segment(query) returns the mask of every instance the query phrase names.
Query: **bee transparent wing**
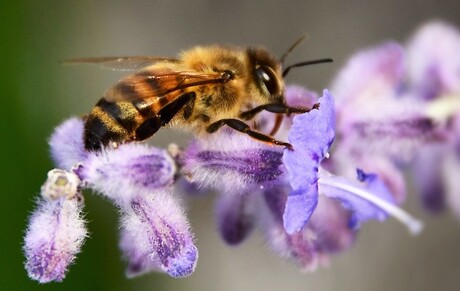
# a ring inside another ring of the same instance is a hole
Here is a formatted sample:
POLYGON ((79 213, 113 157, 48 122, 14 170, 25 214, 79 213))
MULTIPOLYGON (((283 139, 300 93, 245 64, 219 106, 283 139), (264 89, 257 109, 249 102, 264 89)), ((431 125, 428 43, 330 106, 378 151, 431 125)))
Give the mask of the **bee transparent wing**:
POLYGON ((126 77, 120 81, 114 86, 107 91, 104 97, 108 101, 129 101, 141 99, 158 98, 170 94, 174 92, 181 93, 183 89, 191 87, 209 84, 224 83, 231 79, 228 73, 206 73, 191 71, 175 71, 171 69, 164 69, 147 69, 126 77))
POLYGON ((175 63, 179 63, 180 60, 172 58, 159 57, 147 56, 116 56, 114 57, 108 57, 80 58, 70 59, 62 62, 62 64, 68 65, 77 64, 95 64, 107 69, 123 71, 132 71, 139 70, 143 68, 158 62, 175 63))

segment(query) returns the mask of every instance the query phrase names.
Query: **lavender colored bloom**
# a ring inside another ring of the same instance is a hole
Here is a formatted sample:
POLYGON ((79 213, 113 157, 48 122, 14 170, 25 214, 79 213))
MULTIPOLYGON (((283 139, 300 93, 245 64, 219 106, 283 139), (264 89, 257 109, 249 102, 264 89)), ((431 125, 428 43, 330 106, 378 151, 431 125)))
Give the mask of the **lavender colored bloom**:
POLYGON ((254 225, 253 211, 254 211, 252 197, 249 193, 238 193, 232 192, 230 193, 221 193, 217 199, 216 212, 218 226, 218 230, 223 240, 230 245, 236 245, 241 243, 252 232, 254 225))
POLYGON ((318 205, 305 227, 299 232, 289 234, 284 230, 283 223, 283 215, 289 190, 284 187, 275 187, 263 192, 263 197, 264 211, 258 211, 258 221, 262 228, 271 248, 280 256, 294 261, 303 271, 314 271, 318 266, 327 262, 328 255, 343 251, 351 246, 355 238, 356 230, 350 228, 348 224, 350 213, 339 204, 324 196, 319 196, 318 205))
POLYGON ((48 179, 42 187, 42 199, 39 200, 37 207, 30 219, 29 225, 25 237, 24 250, 27 259, 25 265, 29 277, 43 283, 54 281, 60 282, 64 279, 69 265, 73 262, 81 247, 87 234, 85 223, 82 217, 83 200, 81 195, 78 190, 78 185, 73 184, 79 180, 74 174, 68 172, 52 170, 48 175, 48 179))
POLYGON ((49 141, 51 151, 51 155, 57 167, 62 169, 69 170, 77 163, 85 159, 88 153, 84 150, 83 141, 83 123, 81 118, 74 117, 65 121, 56 128, 49 141))
POLYGON ((435 99, 444 94, 452 92, 460 92, 460 57, 458 53, 460 49, 460 34, 457 28, 447 23, 437 21, 435 22, 430 22, 420 27, 408 43, 407 48, 408 77, 417 97, 421 99, 428 100, 435 99))
POLYGON ((133 195, 139 193, 146 193, 168 188, 172 185, 176 169, 173 161, 166 151, 139 144, 124 144, 115 149, 89 153, 87 159, 78 165, 75 171, 88 185, 91 188, 100 192, 114 201, 118 204, 122 205, 129 204, 133 195))
MULTIPOLYGON (((323 97, 319 99, 321 109, 294 117, 292 126, 288 134, 281 132, 280 135, 288 135, 294 151, 285 150, 255 141, 245 135, 223 129, 209 137, 196 140, 180 156, 182 171, 189 181, 201 187, 214 189, 221 192, 217 210, 219 229, 225 240, 232 244, 245 238, 252 224, 260 226, 264 231, 271 247, 282 256, 294 259, 303 269, 312 270, 331 253, 347 248, 353 240, 356 229, 360 222, 370 219, 382 219, 389 215, 394 215, 407 225, 414 234, 421 230, 421 224, 395 206, 392 196, 388 194, 388 189, 373 175, 368 175, 361 172, 362 184, 341 178, 339 183, 329 175, 321 175, 320 162, 326 157, 334 138, 334 109, 332 96, 325 90, 323 97), (325 214, 328 207, 341 209, 338 216, 325 214), (327 226, 328 219, 332 219, 337 232, 327 226), (319 201, 324 201, 319 214, 315 216, 319 201), (262 206, 253 202, 263 196, 262 206)), ((296 88, 297 94, 302 91, 296 88)))
POLYGON ((446 187, 443 180, 446 175, 444 172, 444 166, 442 161, 444 160, 446 148, 443 146, 437 146, 435 147, 427 148, 419 151, 411 165, 411 170, 410 174, 415 182, 414 187, 416 191, 419 195, 423 206, 427 210, 433 213, 438 213, 445 209, 445 195, 446 187))
POLYGON ((143 273, 150 270, 160 269, 167 273, 173 277, 184 277, 189 275, 194 271, 198 256, 198 251, 193 242, 193 236, 189 229, 188 223, 184 215, 177 205, 170 192, 157 192, 152 195, 132 197, 129 207, 123 207, 122 229, 125 236, 131 238, 129 241, 125 239, 122 245, 122 248, 129 263, 127 273, 128 275, 132 276, 143 273), (130 252, 133 257, 129 256, 130 252))
POLYGON ((456 172, 460 167, 459 160, 460 152, 458 148, 460 137, 459 125, 460 115, 460 57, 457 53, 460 49, 460 33, 458 29, 446 23, 440 22, 431 22, 422 26, 409 41, 407 51, 409 72, 408 76, 414 98, 424 100, 427 105, 427 112, 436 122, 444 127, 449 138, 444 143, 421 150, 411 166, 414 178, 425 208, 434 212, 442 210, 447 200, 454 211, 458 214, 459 203, 457 181, 456 172))
POLYGON ((135 244, 136 237, 134 234, 128 231, 124 227, 120 227, 120 241, 119 246, 123 254, 123 258, 127 263, 125 273, 128 278, 133 278, 153 271, 158 272, 163 272, 160 266, 159 262, 151 259, 149 249, 147 248, 144 249, 136 243, 135 244))
POLYGON ((329 186, 333 183, 346 185, 359 188, 371 188, 375 194, 384 200, 394 204, 393 198, 383 183, 377 179, 377 176, 373 174, 367 174, 358 169, 357 172, 357 179, 361 182, 367 183, 367 187, 361 185, 357 183, 352 183, 342 177, 337 177, 325 172, 322 173, 322 189, 327 197, 340 201, 346 209, 352 210, 352 216, 349 225, 353 228, 357 227, 359 223, 371 219, 376 219, 382 221, 387 217, 387 213, 373 204, 357 196, 352 195, 344 189, 345 187, 334 189, 329 186), (325 184, 324 180, 329 180, 325 184))
POLYGON ((310 217, 317 205, 318 197, 318 184, 317 186, 319 164, 326 155, 334 139, 334 130, 335 124, 333 98, 326 90, 324 96, 320 99, 321 109, 297 116, 294 119, 292 128, 289 134, 289 142, 294 146, 294 151, 285 151, 283 157, 283 161, 286 166, 292 190, 289 195, 286 204, 286 208, 283 216, 285 229, 290 234, 301 229, 310 217))
POLYGON ((266 237, 270 247, 280 256, 292 260, 302 269, 307 271, 311 271, 315 270, 319 262, 319 255, 314 244, 315 233, 307 226, 300 231, 292 234, 287 233, 283 225, 283 215, 288 195, 289 187, 278 186, 263 191, 263 201, 267 210, 257 214, 258 222, 261 226, 266 237))
POLYGON ((458 122, 460 114, 460 58, 458 54, 460 47, 460 34, 455 27, 441 22, 432 22, 422 26, 410 40, 406 47, 392 42, 361 52, 352 57, 345 68, 339 73, 333 84, 333 91, 338 100, 337 105, 337 127, 338 143, 330 165, 336 172, 349 178, 353 175, 356 167, 378 174, 395 196, 395 200, 399 203, 404 199, 406 186, 402 168, 408 167, 424 205, 427 209, 435 212, 443 209, 446 198, 452 201, 450 197, 458 195, 450 180, 456 180, 446 168, 448 163, 457 161, 459 138, 458 122))
POLYGON ((277 180, 283 172, 280 168, 282 157, 282 149, 272 147, 262 143, 256 142, 248 136, 244 135, 240 133, 223 129, 220 133, 213 134, 205 138, 195 140, 187 149, 181 158, 181 163, 183 166, 183 172, 190 182, 200 185, 200 187, 208 187, 230 192, 235 191, 242 191, 258 184, 277 180))
POLYGON ((337 133, 341 142, 340 149, 345 148, 357 161, 363 153, 407 160, 412 156, 415 149, 427 143, 438 142, 444 138, 443 132, 439 132, 438 123, 426 114, 426 108, 424 103, 408 97, 404 87, 404 80, 405 64, 403 56, 403 48, 395 43, 387 43, 354 55, 334 80, 332 92, 338 98, 337 107, 337 133))
MULTIPOLYGON (((364 106, 354 106, 361 102, 365 102, 360 105, 366 104, 369 99, 389 98, 386 96, 394 96, 401 89, 402 81, 405 72, 404 55, 404 50, 402 46, 394 42, 387 42, 375 48, 366 49, 352 56, 347 63, 341 70, 333 82, 331 91, 336 98, 337 109, 339 115, 343 112, 349 115, 356 111, 364 115, 368 108, 364 106)), ((368 114, 371 116, 376 112, 373 111, 368 114)))
POLYGON ((177 198, 172 192, 172 186, 176 169, 175 163, 166 151, 137 144, 125 144, 115 148, 106 148, 99 152, 85 152, 83 145, 83 121, 79 119, 70 119, 57 128, 50 141, 52 155, 58 165, 72 172, 57 169, 52 171, 47 182, 41 189, 46 202, 41 202, 31 220, 25 240, 26 267, 30 277, 41 282, 60 281, 64 278, 68 266, 75 258, 86 234, 81 216, 83 202, 80 190, 84 187, 94 189, 110 199, 120 208, 122 215, 122 241, 120 246, 128 263, 127 276, 134 276, 152 270, 164 271, 173 277, 182 277, 190 275, 194 270, 198 257, 198 253, 187 219, 177 198))

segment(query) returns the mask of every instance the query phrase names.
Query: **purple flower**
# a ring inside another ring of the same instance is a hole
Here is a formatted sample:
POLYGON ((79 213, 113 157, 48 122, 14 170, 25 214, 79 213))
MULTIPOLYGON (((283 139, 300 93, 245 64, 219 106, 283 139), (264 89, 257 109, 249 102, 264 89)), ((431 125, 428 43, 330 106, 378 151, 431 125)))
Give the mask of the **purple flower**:
POLYGON ((397 164, 411 160, 414 156, 416 150, 422 146, 439 142, 443 137, 436 122, 426 114, 424 104, 416 99, 408 97, 405 90, 404 75, 406 71, 403 47, 393 42, 389 42, 377 47, 360 52, 353 56, 339 73, 332 85, 332 91, 337 98, 336 114, 337 122, 337 143, 329 167, 333 167, 334 171, 350 179, 355 176, 356 168, 360 168, 378 175, 390 189, 399 204, 404 200, 406 189, 405 180, 397 164))
POLYGON ((410 97, 405 89, 404 78, 405 66, 403 48, 395 43, 388 43, 356 54, 339 73, 333 84, 332 92, 338 97, 337 108, 337 134, 341 143, 340 150, 345 150, 357 159, 365 153, 392 158, 396 157, 403 160, 408 160, 416 148, 426 144, 441 141, 444 137, 437 124, 426 112, 425 104, 410 97))
POLYGON ((198 256, 198 251, 193 242, 193 236, 190 232, 188 223, 184 215, 173 198, 171 192, 157 192, 146 197, 141 196, 133 197, 129 206, 122 209, 123 212, 122 223, 123 238, 122 249, 128 262, 128 266, 127 275, 132 276, 144 273, 147 271, 160 269, 167 273, 173 277, 184 277, 189 275, 194 271, 198 256))
POLYGON ((294 151, 284 151, 283 160, 289 176, 290 185, 292 189, 288 197, 284 214, 284 227, 289 234, 300 230, 308 220, 316 207, 318 202, 318 184, 317 186, 319 165, 323 158, 328 155, 328 151, 334 139, 334 130, 335 126, 334 107, 333 99, 329 92, 325 91, 324 96, 320 99, 321 109, 313 112, 296 116, 293 121, 293 125, 289 134, 289 142, 294 146, 294 151), (306 127, 307 123, 310 127, 306 127))
POLYGON ((356 230, 349 227, 348 224, 350 213, 338 203, 324 196, 320 196, 318 200, 318 204, 310 219, 301 231, 290 234, 286 232, 283 226, 283 216, 289 189, 278 187, 263 192, 263 203, 262 211, 258 211, 257 216, 258 221, 267 240, 271 248, 280 256, 294 261, 303 271, 313 271, 321 264, 326 263, 329 255, 337 253, 350 247, 355 240, 356 230))
MULTIPOLYGON (((404 201, 406 193, 405 169, 409 171, 426 207, 436 211, 441 210, 447 201, 460 216, 460 183, 456 176, 460 170, 460 37, 456 28, 444 23, 437 22, 424 25, 405 47, 393 41, 362 51, 353 56, 332 83, 332 94, 325 90, 322 97, 299 86, 286 87, 286 103, 292 106, 311 106, 319 101, 320 108, 304 114, 286 116, 274 138, 291 143, 293 151, 260 142, 227 127, 193 140, 185 149, 171 146, 169 151, 133 143, 105 148, 98 152, 86 152, 83 145, 83 121, 77 118, 70 119, 57 128, 50 140, 52 157, 59 168, 50 172, 48 180, 42 188, 42 198, 31 218, 25 239, 26 268, 30 277, 40 282, 61 281, 82 245, 86 232, 81 212, 83 205, 82 188, 90 188, 105 196, 121 210, 120 247, 127 264, 126 275, 131 277, 154 271, 163 272, 175 278, 189 276, 196 267, 198 253, 188 221, 174 188, 181 187, 189 194, 198 194, 210 189, 218 191, 215 210, 218 232, 228 245, 238 245, 257 229, 261 230, 271 248, 282 257, 292 260, 302 269, 311 271, 327 261, 329 257, 350 247, 353 243, 361 225, 369 220, 383 221, 388 217, 394 217, 406 225, 412 234, 418 234, 424 225, 396 206, 404 201)), ((261 112, 253 123, 259 131, 269 133, 274 127, 274 113, 261 112)))
POLYGON ((442 210, 446 199, 452 201, 451 197, 458 195, 452 172, 446 170, 448 162, 453 170, 460 167, 452 164, 458 161, 460 134, 460 58, 458 54, 460 47, 460 33, 453 26, 440 22, 431 22, 420 28, 405 47, 396 43, 391 42, 357 53, 340 72, 333 83, 332 91, 337 98, 337 138, 336 150, 328 166, 333 168, 335 172, 350 178, 354 173, 356 167, 378 174, 394 195, 396 202, 403 202, 407 186, 403 174, 404 168, 409 168, 419 194, 425 207, 432 211, 442 210))
MULTIPOLYGON (((294 146, 294 151, 285 150, 258 142, 245 135, 224 129, 208 137, 195 140, 179 157, 183 175, 200 187, 216 189, 220 194, 217 212, 219 230, 225 241, 233 244, 241 242, 250 233, 253 224, 262 227, 271 247, 282 256, 296 260, 303 269, 312 270, 326 255, 348 247, 353 240, 356 229, 360 222, 370 219, 382 219, 389 215, 393 215, 406 223, 412 233, 418 233, 421 229, 421 223, 409 216, 394 205, 393 197, 377 176, 360 172, 361 183, 330 175, 320 169, 322 160, 328 156, 328 151, 334 139, 334 108, 332 96, 326 90, 320 100, 320 109, 294 117, 289 133, 278 133, 289 136, 289 142, 294 146), (341 217, 325 215, 327 207, 340 208, 341 217), (314 215, 318 206, 318 201, 323 201, 322 214, 314 215), (338 233, 327 227, 328 219, 332 219, 338 233), (329 198, 320 199, 319 193, 329 198), (263 197, 262 202, 255 203, 259 198, 263 197)), ((302 91, 306 95, 310 95, 308 91, 302 91)), ((298 87, 295 92, 299 95, 298 87)))
POLYGON ((223 240, 230 245, 236 245, 244 241, 254 228, 254 213, 253 213, 255 205, 251 193, 221 192, 217 200, 216 211, 216 218, 218 225, 218 229, 223 240))
POLYGON ((172 192, 172 186, 176 169, 175 163, 166 151, 138 144, 124 144, 115 149, 106 148, 99 152, 85 152, 83 145, 83 120, 74 118, 67 121, 57 128, 50 141, 52 155, 59 166, 72 171, 56 170, 51 171, 49 179, 42 188, 42 195, 46 200, 40 203, 30 222, 25 241, 26 267, 30 277, 41 282, 60 281, 64 278, 68 266, 74 259, 80 248, 86 233, 81 216, 83 202, 80 190, 84 187, 98 191, 118 206, 122 214, 122 240, 120 246, 128 263, 127 276, 135 276, 152 270, 165 272, 174 277, 188 276, 194 271, 198 257, 198 252, 187 219, 177 198, 172 192))
POLYGON ((38 202, 37 208, 32 215, 26 233, 24 246, 24 250, 27 259, 25 265, 29 277, 43 283, 54 281, 62 281, 65 277, 68 267, 75 259, 87 235, 87 231, 82 216, 83 200, 78 188, 80 180, 75 174, 59 170, 53 170, 48 173, 48 178, 42 188, 42 198, 38 202))
POLYGON ((85 159, 88 153, 84 149, 82 136, 83 128, 83 123, 81 118, 74 117, 67 120, 57 127, 54 132, 49 141, 50 146, 51 156, 58 168, 69 170, 77 163, 85 159))
POLYGON ((460 49, 460 34, 457 28, 449 24, 438 21, 427 23, 420 27, 409 41, 407 48, 407 53, 408 75, 410 84, 418 98, 427 100, 439 98, 443 94, 455 92, 460 93, 460 57, 458 53, 460 49))
POLYGON ((460 213, 458 178, 456 176, 460 167, 460 153, 459 149, 460 139, 460 57, 457 53, 460 49, 460 32, 456 27, 442 22, 431 22, 422 26, 409 41, 407 49, 408 66, 409 70, 408 77, 414 98, 425 101, 428 115, 432 117, 438 124, 444 128, 448 137, 445 142, 421 150, 411 166, 416 188, 418 189, 424 206, 429 210, 435 212, 442 210, 447 202, 456 213, 460 213))

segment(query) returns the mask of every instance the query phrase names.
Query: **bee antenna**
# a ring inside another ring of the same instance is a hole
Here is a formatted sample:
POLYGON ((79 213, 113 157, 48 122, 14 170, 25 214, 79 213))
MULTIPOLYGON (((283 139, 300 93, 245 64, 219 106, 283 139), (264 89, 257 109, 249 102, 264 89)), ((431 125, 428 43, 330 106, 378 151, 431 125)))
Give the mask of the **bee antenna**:
POLYGON ((291 45, 281 57, 280 60, 281 64, 283 64, 285 59, 300 43, 306 39, 307 35, 306 34, 302 36, 291 45))
POLYGON ((316 64, 333 62, 333 59, 329 58, 324 58, 326 59, 320 59, 308 61, 301 62, 293 64, 285 68, 282 73, 282 77, 284 78, 289 72, 292 68, 306 66, 316 64))

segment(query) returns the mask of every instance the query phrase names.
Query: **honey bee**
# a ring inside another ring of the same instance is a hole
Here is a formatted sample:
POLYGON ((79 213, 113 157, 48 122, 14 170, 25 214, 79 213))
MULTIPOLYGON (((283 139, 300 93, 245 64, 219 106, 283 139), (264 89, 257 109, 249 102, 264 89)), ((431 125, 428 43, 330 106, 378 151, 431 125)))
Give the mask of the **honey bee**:
POLYGON ((312 64, 332 61, 330 58, 297 63, 282 70, 282 64, 288 53, 303 39, 299 39, 279 60, 264 48, 244 48, 216 45, 195 47, 181 53, 177 59, 149 57, 117 57, 74 59, 69 63, 94 63, 125 68, 141 68, 136 72, 123 78, 106 92, 86 118, 84 129, 84 145, 87 150, 96 151, 109 144, 113 145, 133 141, 141 141, 153 136, 162 126, 185 127, 199 134, 213 133, 225 125, 260 141, 293 149, 289 143, 276 140, 272 137, 279 126, 283 114, 302 113, 318 108, 318 103, 312 107, 289 107, 284 100, 284 78, 291 68, 312 64), (263 110, 278 114, 275 127, 270 134, 265 134, 251 128, 246 122, 252 119, 263 110))

